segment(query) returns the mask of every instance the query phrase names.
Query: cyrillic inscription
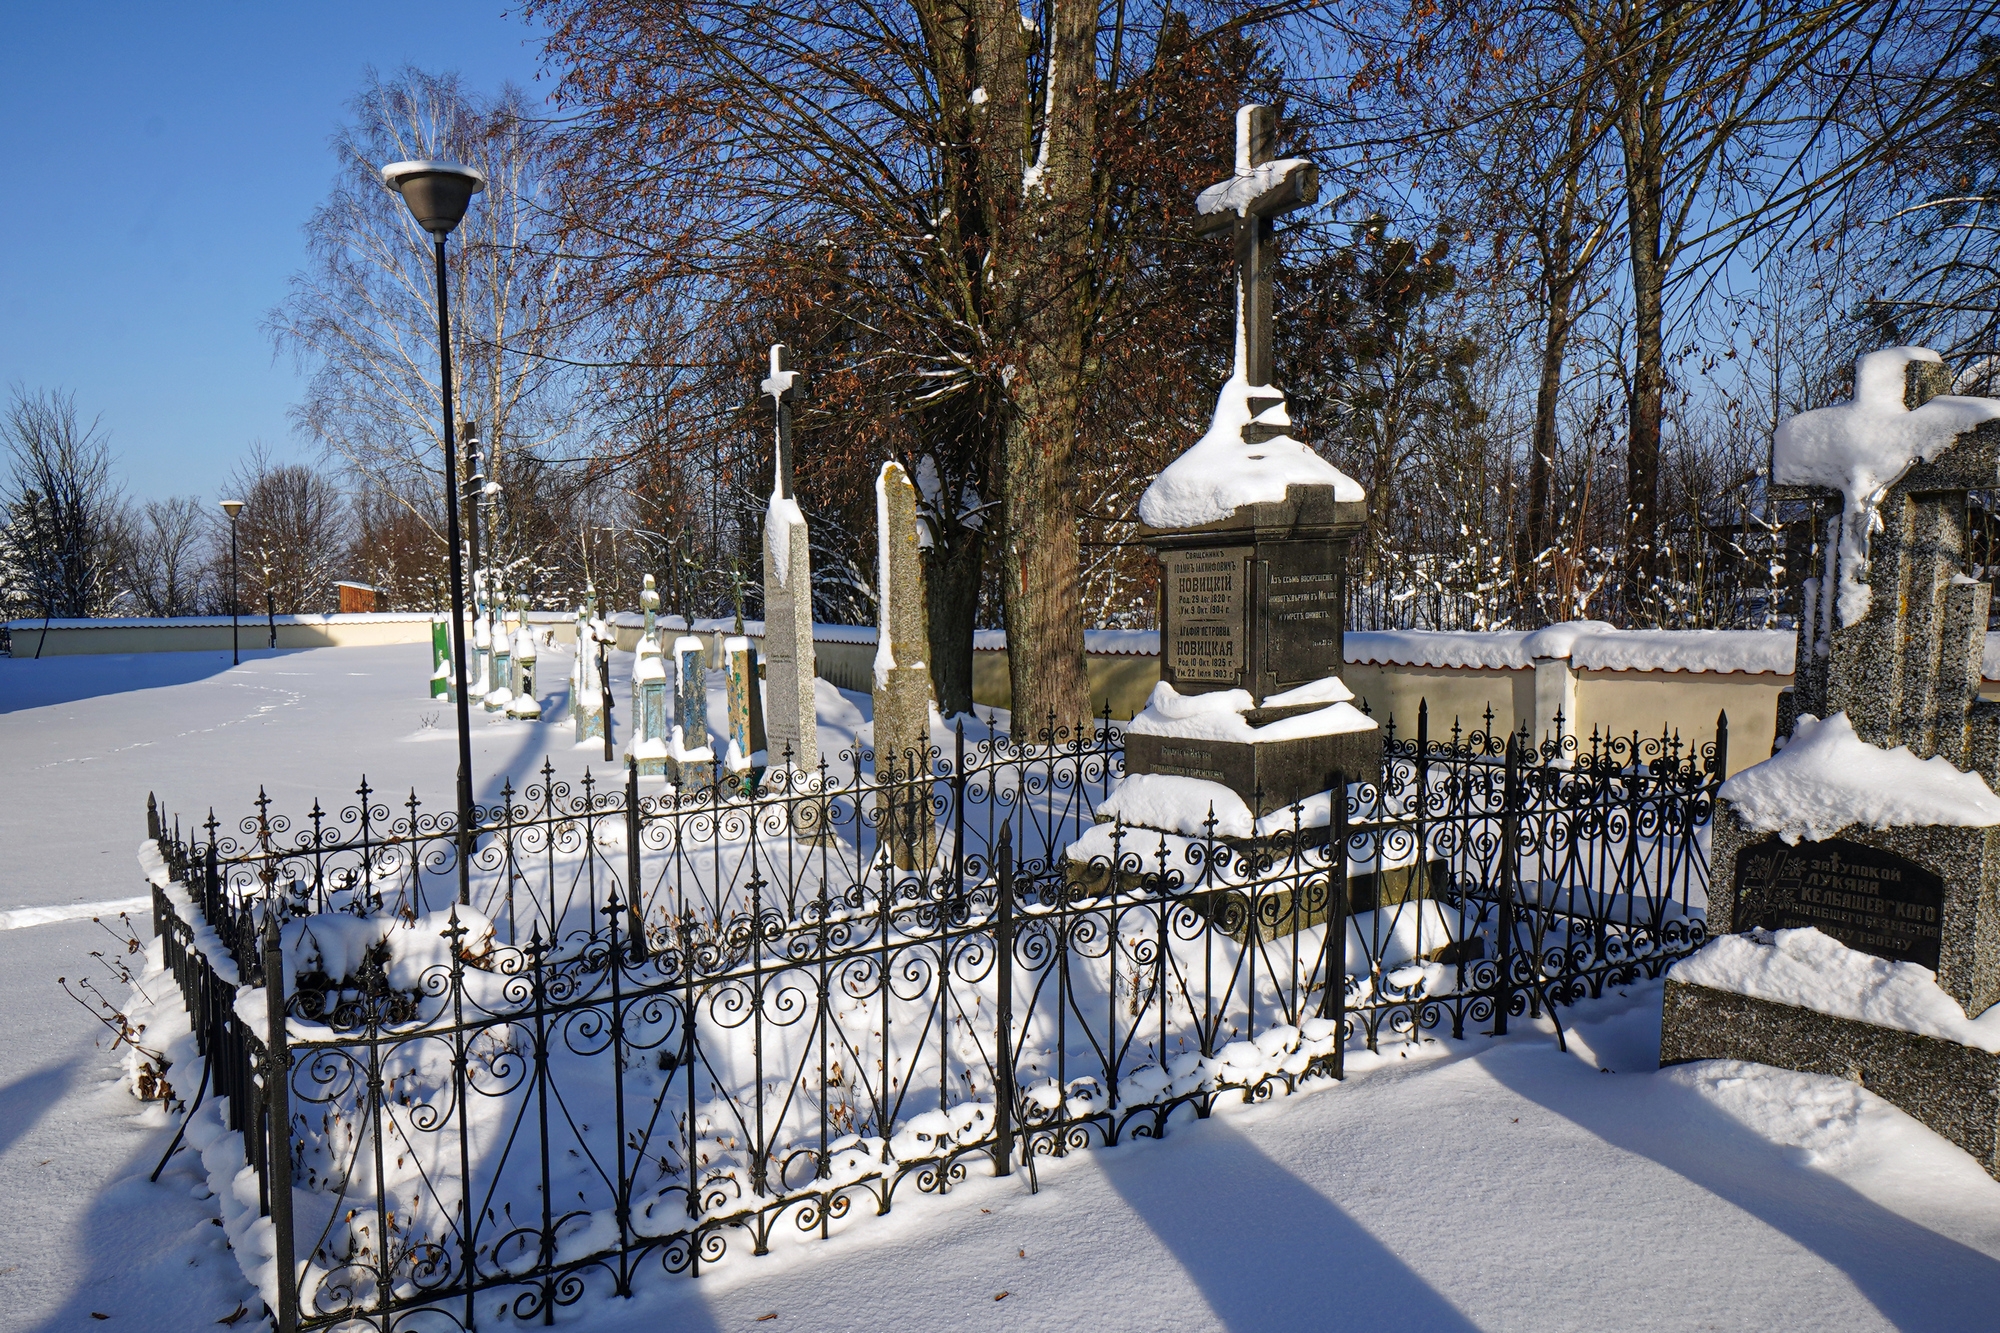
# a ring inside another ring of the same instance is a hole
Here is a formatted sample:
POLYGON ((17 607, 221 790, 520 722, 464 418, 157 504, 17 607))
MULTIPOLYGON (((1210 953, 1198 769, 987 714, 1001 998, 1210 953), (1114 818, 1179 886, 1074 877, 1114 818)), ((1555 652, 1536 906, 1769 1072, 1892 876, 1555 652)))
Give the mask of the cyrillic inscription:
POLYGON ((1815 927, 1853 949, 1895 961, 1914 962, 1933 969, 1938 967, 1944 886, 1941 877, 1914 862, 1890 852, 1841 839, 1788 846, 1774 838, 1740 852, 1736 867, 1737 929, 1760 925, 1772 928, 1815 927))
POLYGON ((1173 551, 1163 554, 1168 637, 1167 660, 1177 683, 1240 685, 1245 665, 1247 548, 1231 547, 1173 551))

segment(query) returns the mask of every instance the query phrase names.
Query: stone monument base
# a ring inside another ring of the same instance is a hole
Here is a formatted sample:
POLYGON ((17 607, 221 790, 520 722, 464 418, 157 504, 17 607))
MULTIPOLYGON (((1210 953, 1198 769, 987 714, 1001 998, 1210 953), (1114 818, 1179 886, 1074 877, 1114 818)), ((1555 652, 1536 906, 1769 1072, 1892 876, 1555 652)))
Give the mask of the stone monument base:
POLYGON ((1739 1060, 1852 1080, 1901 1109, 1971 1154, 1988 1173, 2000 1179, 2000 1055, 1951 1041, 1670 979, 1665 986, 1660 1059, 1661 1066, 1711 1059, 1739 1060))
POLYGON ((1225 785, 1242 797, 1256 818, 1279 812, 1308 797, 1327 791, 1334 772, 1342 773, 1349 783, 1379 781, 1382 759, 1382 732, 1373 726, 1367 730, 1282 740, 1247 742, 1185 738, 1128 732, 1125 737, 1125 765, 1127 774, 1162 774, 1203 779, 1225 785))

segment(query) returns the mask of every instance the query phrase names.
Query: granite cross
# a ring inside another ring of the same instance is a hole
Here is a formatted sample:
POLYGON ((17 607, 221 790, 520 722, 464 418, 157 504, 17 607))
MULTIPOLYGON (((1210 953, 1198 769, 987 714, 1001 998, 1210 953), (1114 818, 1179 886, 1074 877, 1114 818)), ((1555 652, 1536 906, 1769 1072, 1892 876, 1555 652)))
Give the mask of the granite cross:
POLYGON ((1237 367, 1252 388, 1271 385, 1274 320, 1271 285, 1273 218, 1317 201, 1319 185, 1316 164, 1301 158, 1271 160, 1271 148, 1276 136, 1276 115, 1269 106, 1245 105, 1237 113, 1235 170, 1231 177, 1201 191, 1197 197, 1197 233, 1207 235, 1233 229, 1238 301, 1237 367))
POLYGON ((774 492, 781 498, 794 499, 793 476, 792 405, 806 396, 806 382, 804 374, 793 369, 790 349, 784 344, 774 344, 770 349, 770 374, 760 384, 762 392, 773 399, 776 419, 776 447, 774 492))

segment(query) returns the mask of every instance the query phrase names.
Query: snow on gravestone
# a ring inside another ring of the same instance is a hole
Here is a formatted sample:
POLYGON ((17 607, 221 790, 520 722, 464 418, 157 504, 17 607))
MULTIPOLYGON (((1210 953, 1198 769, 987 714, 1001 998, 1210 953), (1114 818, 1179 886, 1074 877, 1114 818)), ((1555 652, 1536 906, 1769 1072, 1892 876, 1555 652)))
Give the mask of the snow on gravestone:
POLYGON ((879 781, 900 785, 887 797, 882 836, 899 870, 926 867, 934 855, 937 841, 927 786, 912 781, 930 769, 930 720, 934 707, 928 659, 927 617, 916 491, 906 471, 894 461, 883 464, 877 479, 879 610, 873 698, 875 772, 879 781))
POLYGON ((642 777, 670 775, 668 729, 666 706, 668 680, 661 649, 657 613, 660 602, 653 575, 646 575, 641 595, 644 620, 641 636, 635 647, 632 680, 632 731, 627 750, 642 777))
POLYGON ((793 438, 792 405, 805 394, 804 375, 793 366, 790 350, 780 343, 770 349, 770 373, 760 388, 774 403, 775 429, 774 480, 766 517, 764 568, 764 707, 766 742, 772 764, 789 764, 803 774, 818 768, 816 699, 813 685, 816 669, 813 630, 809 531, 793 491, 793 438))
POLYGON ((1283 391, 1272 384, 1273 316, 1270 295, 1272 218, 1317 200, 1317 169, 1306 159, 1271 160, 1276 118, 1268 107, 1246 106, 1238 111, 1236 172, 1197 196, 1198 229, 1231 232, 1235 244, 1237 321, 1234 365, 1206 434, 1155 478, 1140 500, 1143 536, 1161 559, 1162 686, 1127 732, 1126 770, 1218 781, 1256 805, 1259 816, 1323 789, 1336 769, 1363 778, 1380 766, 1380 736, 1373 723, 1344 702, 1312 691, 1341 673, 1346 549, 1364 517, 1362 488, 1292 435, 1283 391), (1223 695, 1196 709, 1186 697, 1223 695))
POLYGON ((2000 707, 1977 699, 1991 585, 1969 577, 1967 493, 2000 485, 2000 424, 2000 401, 1946 395, 1951 380, 1935 352, 1897 347, 1860 358, 1852 401, 1787 420, 1773 438, 1773 498, 1809 501, 1822 528, 1821 562, 1804 584, 1794 687, 1780 704, 1778 751, 1723 783, 1716 806, 1706 925, 1724 936, 1672 971, 1664 1002, 1662 1063, 1727 1057, 1855 1078, 1973 1153, 1988 1170, 2000 1175, 2000 1059, 1898 1021, 1841 988, 1901 968, 1919 968, 1938 1001, 1976 1019, 2000 998, 2000 797, 2000 707), (1785 967, 1750 965, 1772 949, 1787 953, 1785 967))
POLYGON ((714 786, 716 779, 716 759, 708 738, 707 705, 707 645, 697 635, 683 634, 674 642, 673 653, 677 691, 674 722, 671 733, 669 777, 686 793, 714 786))

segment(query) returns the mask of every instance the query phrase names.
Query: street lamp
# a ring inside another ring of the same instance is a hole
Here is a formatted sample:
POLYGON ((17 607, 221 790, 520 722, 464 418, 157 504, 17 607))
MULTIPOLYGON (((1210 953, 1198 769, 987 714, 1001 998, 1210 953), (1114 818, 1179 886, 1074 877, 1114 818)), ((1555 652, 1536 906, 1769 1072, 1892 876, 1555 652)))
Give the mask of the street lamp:
POLYGON ((243 500, 221 500, 220 506, 228 516, 231 526, 231 566, 230 599, 232 619, 232 665, 240 665, 240 651, 238 636, 237 556, 238 551, 237 532, 237 518, 244 505, 243 500))
POLYGON ((453 646, 456 710, 459 752, 458 793, 460 838, 458 859, 460 902, 469 905, 470 832, 473 820, 472 783, 465 634, 464 571, 460 529, 445 252, 445 240, 463 218, 473 195, 485 190, 485 175, 471 168, 434 161, 402 161, 382 167, 381 178, 386 188, 399 193, 418 225, 433 235, 434 243, 444 458, 445 505, 448 529, 449 571, 454 623, 453 646))

